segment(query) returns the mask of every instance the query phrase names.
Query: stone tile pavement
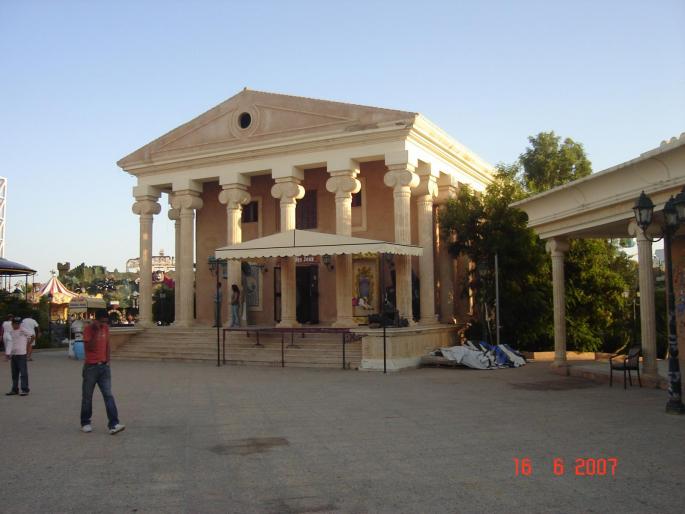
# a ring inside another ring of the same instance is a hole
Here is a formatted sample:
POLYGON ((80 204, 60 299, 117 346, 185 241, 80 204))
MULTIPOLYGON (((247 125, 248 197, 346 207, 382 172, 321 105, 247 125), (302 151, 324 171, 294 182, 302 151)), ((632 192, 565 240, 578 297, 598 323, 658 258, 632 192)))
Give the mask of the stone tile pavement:
MULTIPOLYGON (((625 391, 580 378, 553 375, 545 364, 533 364, 517 370, 421 369, 386 375, 351 371, 288 368, 216 367, 210 363, 113 362, 113 389, 126 431, 113 437, 107 434, 103 402, 96 390, 94 401, 94 433, 79 432, 80 364, 56 352, 40 352, 30 367, 31 396, 0 397, 3 443, 0 512, 234 512, 295 513, 318 512, 543 512, 679 512, 685 499, 685 418, 664 415, 665 391, 644 388, 625 391), (575 458, 618 458, 615 476, 575 476, 575 458), (516 476, 513 458, 529 458, 533 464, 530 476, 516 476), (552 474, 553 457, 566 461, 563 477, 552 474)), ((0 367, 0 381, 9 389, 8 364, 0 367)))

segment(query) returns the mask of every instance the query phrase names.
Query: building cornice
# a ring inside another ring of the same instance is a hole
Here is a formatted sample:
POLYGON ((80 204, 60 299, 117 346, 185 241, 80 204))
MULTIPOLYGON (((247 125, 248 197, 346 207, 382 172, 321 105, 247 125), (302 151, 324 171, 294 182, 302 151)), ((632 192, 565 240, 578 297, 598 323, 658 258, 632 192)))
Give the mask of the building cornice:
POLYGON ((452 138, 433 123, 423 117, 418 117, 408 136, 408 140, 420 146, 452 166, 459 169, 473 177, 476 181, 487 185, 493 182, 495 171, 494 167, 469 150, 463 145, 452 138))
POLYGON ((208 165, 225 164, 270 158, 280 155, 294 154, 353 147, 401 140, 406 139, 410 131, 411 120, 405 120, 377 128, 345 133, 331 133, 313 137, 282 138, 271 142, 244 145, 239 147, 212 151, 198 151, 186 152, 165 158, 153 159, 149 162, 142 162, 122 166, 121 161, 117 163, 128 173, 137 177, 153 175, 157 172, 203 167, 208 165))

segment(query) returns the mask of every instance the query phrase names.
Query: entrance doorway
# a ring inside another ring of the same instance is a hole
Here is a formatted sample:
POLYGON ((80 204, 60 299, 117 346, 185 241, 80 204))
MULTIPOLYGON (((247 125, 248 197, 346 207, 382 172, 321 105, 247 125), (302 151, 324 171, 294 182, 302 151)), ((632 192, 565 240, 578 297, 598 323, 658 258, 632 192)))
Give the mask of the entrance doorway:
POLYGON ((318 289, 318 265, 296 266, 296 315, 298 323, 317 324, 319 321, 319 317, 318 300, 319 296, 318 289))

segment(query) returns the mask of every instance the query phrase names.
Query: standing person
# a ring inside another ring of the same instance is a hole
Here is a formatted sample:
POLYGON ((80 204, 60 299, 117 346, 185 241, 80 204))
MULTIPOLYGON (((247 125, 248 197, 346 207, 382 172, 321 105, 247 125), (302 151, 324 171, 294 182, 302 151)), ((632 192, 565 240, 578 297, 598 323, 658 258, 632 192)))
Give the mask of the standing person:
POLYGON ((14 315, 10 313, 11 314, 7 314, 6 319, 2 324, 1 331, 2 331, 2 335, 3 349, 7 347, 11 332, 12 328, 12 320, 14 317, 14 315))
MULTIPOLYGON (((38 323, 32 318, 27 317, 22 320, 22 326, 31 332, 34 336, 32 344, 32 348, 35 347, 37 339, 40 335, 40 328, 38 323)), ((30 361, 34 360, 29 356, 28 360, 30 361)))
POLYGON ((25 396, 29 394, 28 372, 27 365, 27 355, 30 357, 32 350, 31 343, 35 336, 26 328, 22 326, 22 319, 19 317, 13 317, 11 324, 11 330, 5 344, 5 350, 6 360, 11 361, 12 387, 11 391, 5 394, 8 396, 15 395, 25 396), (21 392, 19 392, 19 385, 21 385, 21 392))
POLYGON ((83 379, 82 388, 81 423, 81 430, 85 433, 92 432, 91 418, 92 414, 92 398, 95 386, 97 383, 103 397, 107 413, 109 433, 113 435, 124 430, 126 425, 119 423, 117 407, 111 391, 111 373, 109 364, 110 356, 110 346, 108 318, 108 314, 105 309, 101 309, 96 312, 94 321, 84 329, 84 338, 85 360, 82 375, 83 379))
POLYGON ((240 316, 239 312, 240 306, 240 290, 236 284, 232 284, 231 289, 232 289, 231 298, 230 305, 231 303, 231 310, 232 316, 231 327, 240 327, 240 316))

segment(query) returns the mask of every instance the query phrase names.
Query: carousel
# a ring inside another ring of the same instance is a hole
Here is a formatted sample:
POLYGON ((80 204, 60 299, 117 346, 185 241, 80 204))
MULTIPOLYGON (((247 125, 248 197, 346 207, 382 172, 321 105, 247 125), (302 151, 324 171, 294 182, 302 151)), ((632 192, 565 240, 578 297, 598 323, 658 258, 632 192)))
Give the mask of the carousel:
POLYGON ((49 309, 50 314, 49 317, 50 321, 66 321, 69 305, 72 299, 78 297, 77 293, 70 291, 54 274, 50 279, 40 290, 37 295, 36 302, 42 297, 47 297, 50 306, 49 309))

